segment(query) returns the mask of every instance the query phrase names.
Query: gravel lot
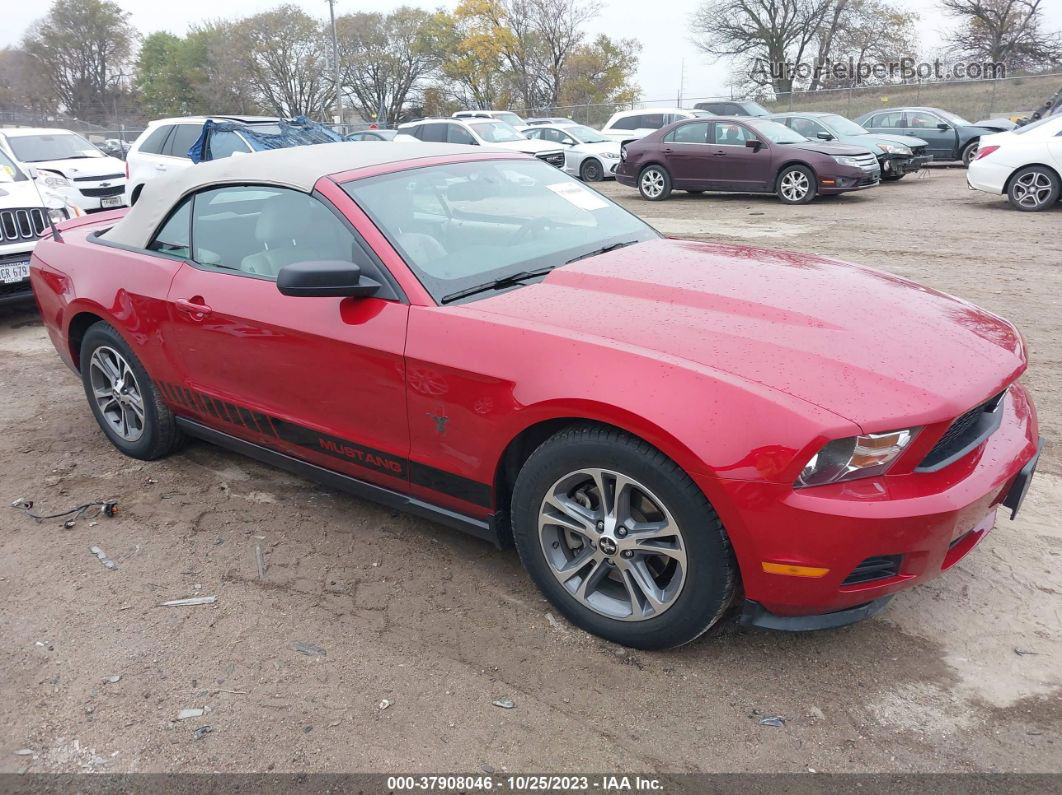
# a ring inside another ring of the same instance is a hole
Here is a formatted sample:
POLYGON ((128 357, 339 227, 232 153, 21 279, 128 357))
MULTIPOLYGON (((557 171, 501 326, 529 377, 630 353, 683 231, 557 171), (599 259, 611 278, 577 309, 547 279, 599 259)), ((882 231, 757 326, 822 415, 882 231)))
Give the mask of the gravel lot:
POLYGON ((786 207, 769 197, 677 195, 652 205, 621 185, 602 188, 667 233, 822 253, 876 266, 960 295, 1016 321, 1028 339, 1032 362, 1027 380, 1035 393, 1048 446, 1022 516, 1001 524, 974 553, 944 577, 900 596, 874 621, 835 632, 793 636, 728 629, 676 652, 632 653, 591 637, 551 616, 514 555, 424 521, 315 487, 251 461, 196 442, 172 458, 147 464, 122 457, 107 444, 92 419, 77 380, 58 360, 32 310, 0 310, 0 699, 0 772, 25 771, 689 771, 1059 771, 1062 747, 1062 450, 1062 208, 1043 214, 1017 214, 999 199, 967 191, 961 170, 934 169, 929 175, 801 207, 786 207), (57 520, 36 524, 5 505, 22 496, 54 511, 110 494, 120 498, 120 515, 64 530, 57 520), (217 596, 214 605, 166 608, 160 602, 195 595, 217 596), (118 566, 109 571, 88 550, 100 546, 118 566), (782 728, 759 724, 771 714, 786 717, 782 728), (207 709, 202 717, 176 720, 188 708, 207 709), (267 575, 259 580, 255 549, 261 549, 267 575), (513 710, 491 705, 511 698, 513 710))

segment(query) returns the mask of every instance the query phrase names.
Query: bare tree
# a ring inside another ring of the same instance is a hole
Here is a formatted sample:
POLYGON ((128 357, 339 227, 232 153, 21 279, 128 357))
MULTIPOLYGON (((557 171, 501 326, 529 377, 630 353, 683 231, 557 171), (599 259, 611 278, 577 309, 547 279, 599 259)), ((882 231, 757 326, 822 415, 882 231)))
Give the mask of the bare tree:
MULTIPOLYGON (((23 114, 25 119, 57 113, 59 101, 53 90, 53 85, 32 56, 21 48, 6 47, 0 50, 0 75, 4 76, 0 84, 0 110, 14 114, 23 114)), ((14 120, 19 120, 17 115, 14 120)))
POLYGON ((585 23, 599 14, 602 6, 598 0, 526 0, 526 10, 532 25, 531 39, 536 45, 535 49, 543 88, 542 104, 553 106, 559 103, 567 63, 575 50, 583 43, 584 36, 582 28, 585 23))
POLYGON ((334 89, 326 67, 328 47, 323 25, 296 6, 282 5, 270 11, 251 16, 240 23, 230 45, 244 53, 243 60, 250 83, 258 95, 262 105, 283 116, 322 116, 334 101, 334 89))
POLYGON ((337 19, 342 84, 352 95, 362 116, 367 119, 376 119, 382 110, 384 121, 395 121, 401 116, 403 109, 422 81, 437 69, 441 58, 436 42, 438 24, 432 13, 409 7, 402 7, 387 15, 376 13, 354 13, 337 19))
POLYGON ((56 0, 45 17, 35 23, 24 37, 23 48, 35 61, 38 67, 50 80, 54 94, 68 114, 90 121, 102 121, 117 111, 116 102, 125 96, 123 82, 129 71, 137 35, 128 22, 129 14, 110 0, 56 0))
MULTIPOLYGON (((820 33, 816 65, 825 67, 829 62, 847 62, 849 58, 855 64, 896 62, 905 57, 913 58, 917 50, 916 14, 900 7, 891 5, 885 0, 839 0, 820 33)), ((842 78, 834 77, 828 68, 821 68, 813 74, 808 90, 844 86, 881 80, 872 76, 865 78, 859 75, 846 75, 842 78)), ((896 78, 890 76, 883 79, 894 82, 896 78)))
POLYGON ((824 23, 834 7, 836 0, 705 0, 692 19, 693 43, 703 52, 715 58, 733 56, 748 69, 750 81, 760 86, 769 86, 777 93, 787 93, 793 90, 794 77, 784 65, 803 63, 820 34, 824 23))
POLYGON ((1048 31, 1044 29, 1043 0, 942 0, 944 11, 959 19, 959 25, 949 38, 950 47, 955 54, 964 57, 981 59, 994 63, 1003 63, 1013 69, 1034 69, 1062 62, 1062 31, 1048 31))

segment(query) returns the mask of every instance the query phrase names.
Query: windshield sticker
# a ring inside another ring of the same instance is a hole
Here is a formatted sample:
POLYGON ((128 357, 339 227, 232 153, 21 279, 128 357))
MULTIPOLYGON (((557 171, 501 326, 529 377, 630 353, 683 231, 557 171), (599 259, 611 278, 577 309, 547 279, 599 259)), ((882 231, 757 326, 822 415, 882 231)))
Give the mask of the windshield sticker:
POLYGON ((546 187, 578 208, 588 210, 595 210, 607 207, 607 202, 593 191, 573 182, 566 182, 547 185, 546 187))

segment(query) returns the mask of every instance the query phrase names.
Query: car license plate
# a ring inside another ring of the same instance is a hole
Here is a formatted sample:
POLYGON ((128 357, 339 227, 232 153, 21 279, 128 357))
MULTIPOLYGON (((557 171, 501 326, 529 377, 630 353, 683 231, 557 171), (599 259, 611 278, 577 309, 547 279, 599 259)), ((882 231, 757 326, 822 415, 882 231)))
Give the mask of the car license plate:
POLYGON ((29 261, 0 265, 0 282, 7 283, 16 283, 24 280, 29 277, 29 261))
POLYGON ((112 207, 118 207, 122 206, 122 196, 114 196, 112 197, 103 197, 101 200, 101 207, 105 208, 112 207))

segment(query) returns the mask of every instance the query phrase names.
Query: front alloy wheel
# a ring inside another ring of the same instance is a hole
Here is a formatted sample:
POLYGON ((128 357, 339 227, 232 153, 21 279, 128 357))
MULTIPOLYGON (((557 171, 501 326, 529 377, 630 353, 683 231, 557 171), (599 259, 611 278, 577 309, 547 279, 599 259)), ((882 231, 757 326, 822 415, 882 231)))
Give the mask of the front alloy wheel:
POLYGON ((779 197, 783 202, 791 204, 803 204, 811 201, 815 194, 815 188, 814 175, 810 170, 802 166, 790 166, 783 171, 779 177, 777 192, 779 197))
POLYGON ((1058 177, 1043 167, 1033 166, 1024 168, 1015 174, 1009 186, 1007 193, 1010 204, 1017 209, 1032 212, 1045 210, 1054 205, 1059 199, 1060 183, 1058 177))
POLYGON ((661 615, 674 604, 685 583, 687 564, 682 531, 663 503, 644 485, 624 474, 607 469, 589 468, 567 473, 549 488, 539 510, 538 527, 540 546, 552 573, 577 602, 602 615, 624 621, 641 621, 661 615))

